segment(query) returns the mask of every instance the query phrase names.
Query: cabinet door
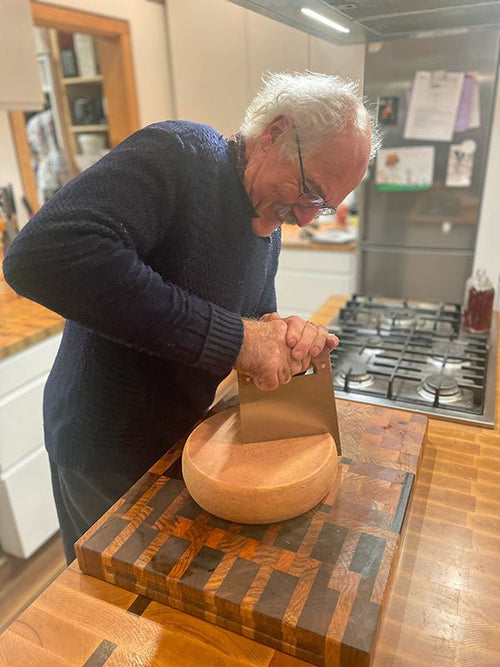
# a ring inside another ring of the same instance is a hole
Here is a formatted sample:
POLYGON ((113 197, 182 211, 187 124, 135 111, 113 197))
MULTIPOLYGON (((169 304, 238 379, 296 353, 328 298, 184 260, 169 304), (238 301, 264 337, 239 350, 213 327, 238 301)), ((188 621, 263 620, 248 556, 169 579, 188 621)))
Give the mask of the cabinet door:
POLYGON ((276 278, 276 286, 278 310, 283 317, 294 314, 308 319, 331 295, 348 295, 353 291, 354 285, 356 260, 353 252, 341 252, 284 248, 281 253, 279 268, 276 278))
POLYGON ((261 76, 267 72, 292 71, 303 71, 307 68, 308 46, 309 36, 305 33, 252 11, 247 11, 246 19, 248 28, 248 37, 249 71, 250 101, 261 86, 261 76))
POLYGON ((43 375, 28 383, 21 388, 0 399, 0 473, 16 463, 43 444, 43 425, 42 408, 43 392, 47 376, 43 375))
POLYGON ((225 135, 238 131, 247 102, 245 31, 245 9, 232 3, 215 0, 174 0, 168 2, 167 7, 171 44, 172 62, 178 119, 208 123, 225 135))
POLYGON ((0 542, 4 551, 19 558, 28 558, 58 530, 58 521, 52 493, 50 469, 46 451, 42 447, 4 474, 0 474, 0 542))
POLYGON ((351 79, 359 83, 360 91, 362 91, 363 85, 364 65, 365 59, 365 45, 361 44, 340 46, 312 36, 310 36, 310 54, 309 67, 312 71, 335 75, 351 79))

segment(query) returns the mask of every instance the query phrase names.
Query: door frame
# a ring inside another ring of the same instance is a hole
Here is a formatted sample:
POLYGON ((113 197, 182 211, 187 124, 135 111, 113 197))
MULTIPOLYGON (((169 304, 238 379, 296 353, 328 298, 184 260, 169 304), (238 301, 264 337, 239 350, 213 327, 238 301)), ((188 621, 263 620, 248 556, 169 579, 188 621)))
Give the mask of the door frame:
MULTIPOLYGON (((103 86, 109 113, 109 131, 110 145, 113 147, 139 128, 139 118, 129 25, 128 21, 117 19, 86 12, 31 1, 31 8, 34 26, 51 28, 65 32, 78 32, 91 34, 97 38, 104 82, 103 86)), ((25 117, 23 110, 9 111, 9 117, 24 193, 34 210, 40 207, 32 163, 31 150, 27 138, 25 117)))

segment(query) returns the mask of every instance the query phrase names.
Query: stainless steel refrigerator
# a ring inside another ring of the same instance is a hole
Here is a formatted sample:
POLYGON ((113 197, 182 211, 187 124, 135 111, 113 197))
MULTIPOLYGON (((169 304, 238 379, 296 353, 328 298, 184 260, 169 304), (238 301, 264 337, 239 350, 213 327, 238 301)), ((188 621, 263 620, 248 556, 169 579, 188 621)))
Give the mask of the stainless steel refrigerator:
POLYGON ((364 85, 365 94, 371 107, 380 111, 380 99, 396 101, 397 109, 387 123, 381 126, 384 148, 434 145, 434 173, 432 187, 418 191, 382 191, 375 181, 376 165, 372 164, 360 192, 360 244, 358 270, 358 289, 362 293, 421 300, 439 300, 462 303, 466 279, 471 271, 483 188, 498 66, 499 34, 497 30, 487 29, 439 37, 405 39, 367 45, 364 85), (416 72, 420 71, 475 72, 479 83, 480 109, 480 126, 453 134, 452 141, 405 140, 404 131, 412 84, 416 72), (450 144, 459 144, 471 138, 476 144, 470 187, 446 187, 446 177, 450 144))

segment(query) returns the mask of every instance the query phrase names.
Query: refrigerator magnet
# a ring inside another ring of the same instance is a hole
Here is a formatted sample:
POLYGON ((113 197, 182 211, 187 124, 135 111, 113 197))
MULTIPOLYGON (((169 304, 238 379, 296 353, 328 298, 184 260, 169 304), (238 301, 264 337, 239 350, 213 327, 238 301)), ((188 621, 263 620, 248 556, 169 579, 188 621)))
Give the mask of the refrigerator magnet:
POLYGON ((378 122, 382 125, 397 125, 398 119, 398 115, 399 97, 380 97, 378 100, 378 122))

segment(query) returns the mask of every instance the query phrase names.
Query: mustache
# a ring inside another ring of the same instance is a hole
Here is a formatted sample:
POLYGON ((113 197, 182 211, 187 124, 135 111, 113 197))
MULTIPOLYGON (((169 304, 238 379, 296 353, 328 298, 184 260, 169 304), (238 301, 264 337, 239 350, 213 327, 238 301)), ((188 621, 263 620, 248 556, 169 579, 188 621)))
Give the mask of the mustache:
POLYGON ((294 225, 298 224, 298 222, 294 212, 291 206, 284 204, 278 204, 275 206, 275 210, 283 223, 287 224, 294 225))

